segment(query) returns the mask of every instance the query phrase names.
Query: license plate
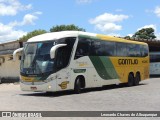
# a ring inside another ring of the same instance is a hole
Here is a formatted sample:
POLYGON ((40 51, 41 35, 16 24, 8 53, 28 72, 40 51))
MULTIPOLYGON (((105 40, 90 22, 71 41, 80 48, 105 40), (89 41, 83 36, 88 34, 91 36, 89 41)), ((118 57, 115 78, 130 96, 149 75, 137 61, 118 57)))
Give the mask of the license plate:
POLYGON ((37 87, 31 87, 31 90, 37 90, 37 87))

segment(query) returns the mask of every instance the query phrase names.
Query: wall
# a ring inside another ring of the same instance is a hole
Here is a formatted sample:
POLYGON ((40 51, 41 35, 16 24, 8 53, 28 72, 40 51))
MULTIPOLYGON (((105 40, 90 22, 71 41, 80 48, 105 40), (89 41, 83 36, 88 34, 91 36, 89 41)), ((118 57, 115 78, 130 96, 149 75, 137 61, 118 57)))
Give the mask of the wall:
POLYGON ((1 78, 6 77, 18 77, 19 76, 20 68, 20 60, 18 60, 18 56, 17 55, 17 60, 14 62, 12 58, 11 60, 12 56, 10 55, 5 55, 4 57, 3 55, 4 61, 5 62, 1 63, 0 68, 0 76, 1 78))
POLYGON ((2 82, 10 82, 8 83, 12 82, 19 81, 20 67, 20 62, 19 57, 21 56, 17 55, 17 59, 14 63, 13 58, 13 56, 12 55, 14 51, 15 50, 19 48, 20 46, 19 42, 15 41, 15 42, 6 43, 2 44, 0 44, 0 78, 2 82))

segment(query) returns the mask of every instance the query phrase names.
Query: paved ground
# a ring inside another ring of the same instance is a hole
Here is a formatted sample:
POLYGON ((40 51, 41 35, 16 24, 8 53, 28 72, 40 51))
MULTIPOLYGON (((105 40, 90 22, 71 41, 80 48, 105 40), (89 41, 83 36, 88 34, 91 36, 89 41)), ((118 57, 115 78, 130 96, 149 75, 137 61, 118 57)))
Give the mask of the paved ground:
MULTIPOLYGON (((150 79, 142 82, 139 86, 130 87, 118 86, 115 85, 107 86, 103 88, 99 88, 84 90, 82 94, 75 94, 74 95, 72 91, 65 92, 61 92, 50 94, 42 93, 24 92, 20 90, 19 85, 20 84, 1 84, 0 87, 0 111, 160 111, 160 78, 153 78, 155 79, 150 79)), ((118 118, 121 120, 127 120, 127 118, 118 118)), ((150 120, 151 118, 141 118, 141 119, 150 120)), ((118 119, 116 118, 106 118, 112 120, 118 119)), ((67 118, 70 119, 76 119, 74 118, 67 118)), ((84 118, 87 119, 93 119, 91 118, 84 118)), ((137 119, 135 118, 128 118, 131 119, 137 119)), ((59 119, 64 119, 62 118, 56 118, 59 119)), ((156 119, 158 118, 153 118, 151 119, 156 119)), ((97 118, 100 119, 104 119, 102 118, 97 118)), ((77 119, 81 119, 83 118, 79 118, 77 119)))

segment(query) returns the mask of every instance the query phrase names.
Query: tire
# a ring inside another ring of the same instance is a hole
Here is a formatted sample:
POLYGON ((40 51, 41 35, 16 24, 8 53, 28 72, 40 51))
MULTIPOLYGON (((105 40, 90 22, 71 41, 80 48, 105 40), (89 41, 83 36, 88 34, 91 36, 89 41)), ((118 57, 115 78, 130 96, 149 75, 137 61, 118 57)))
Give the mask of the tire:
POLYGON ((138 73, 136 73, 136 78, 135 76, 134 84, 135 86, 139 85, 140 80, 141 82, 140 74, 138 73))
POLYGON ((134 78, 133 74, 130 73, 128 77, 128 81, 127 86, 129 87, 133 86, 134 82, 134 78))
POLYGON ((81 92, 81 85, 80 78, 77 78, 75 82, 74 91, 76 94, 80 94, 81 92))
POLYGON ((0 79, 0 84, 2 84, 2 79, 0 79))
POLYGON ((48 95, 52 95, 54 93, 52 92, 47 91, 46 94, 48 95))

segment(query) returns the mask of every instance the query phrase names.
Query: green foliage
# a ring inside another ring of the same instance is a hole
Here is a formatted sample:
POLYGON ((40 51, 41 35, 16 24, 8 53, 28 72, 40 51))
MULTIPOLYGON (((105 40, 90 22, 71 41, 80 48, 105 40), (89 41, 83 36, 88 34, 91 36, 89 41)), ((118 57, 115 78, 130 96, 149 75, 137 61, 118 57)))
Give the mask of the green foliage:
POLYGON ((133 38, 144 39, 152 39, 156 38, 155 34, 154 33, 154 29, 152 28, 144 28, 138 31, 132 36, 133 38))
POLYGON ((46 31, 44 30, 38 29, 40 30, 35 30, 31 32, 30 32, 26 35, 25 35, 22 37, 18 39, 18 41, 23 42, 24 42, 33 37, 38 35, 46 33, 46 31))
POLYGON ((132 38, 129 36, 125 36, 124 39, 128 39, 128 40, 132 38))
POLYGON ((80 27, 73 25, 75 24, 70 24, 72 25, 61 25, 53 26, 50 30, 50 32, 54 32, 63 31, 69 31, 73 30, 78 31, 84 31, 86 30, 82 28, 78 28, 80 27))

